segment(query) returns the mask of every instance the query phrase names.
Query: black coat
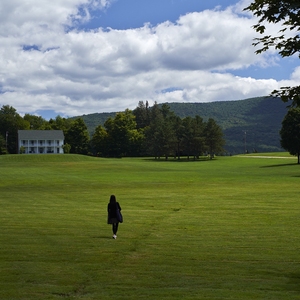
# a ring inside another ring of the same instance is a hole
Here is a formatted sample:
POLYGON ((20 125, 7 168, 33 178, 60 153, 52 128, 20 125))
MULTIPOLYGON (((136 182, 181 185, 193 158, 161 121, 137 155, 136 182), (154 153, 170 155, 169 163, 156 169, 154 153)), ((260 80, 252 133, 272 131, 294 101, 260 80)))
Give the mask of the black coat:
POLYGON ((117 210, 121 211, 121 208, 118 202, 114 203, 108 203, 107 209, 108 215, 108 224, 118 223, 119 222, 117 218, 117 210))

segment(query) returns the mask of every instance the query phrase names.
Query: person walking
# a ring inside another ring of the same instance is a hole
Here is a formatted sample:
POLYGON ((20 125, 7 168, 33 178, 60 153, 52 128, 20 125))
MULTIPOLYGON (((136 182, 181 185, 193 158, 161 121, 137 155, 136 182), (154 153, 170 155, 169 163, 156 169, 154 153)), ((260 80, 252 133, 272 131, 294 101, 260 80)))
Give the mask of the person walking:
POLYGON ((116 239, 117 237, 116 233, 117 234, 119 223, 123 221, 121 215, 120 210, 121 212, 121 208, 119 204, 116 200, 116 199, 115 195, 111 195, 110 198, 110 200, 107 207, 108 217, 108 224, 112 224, 113 238, 116 239))

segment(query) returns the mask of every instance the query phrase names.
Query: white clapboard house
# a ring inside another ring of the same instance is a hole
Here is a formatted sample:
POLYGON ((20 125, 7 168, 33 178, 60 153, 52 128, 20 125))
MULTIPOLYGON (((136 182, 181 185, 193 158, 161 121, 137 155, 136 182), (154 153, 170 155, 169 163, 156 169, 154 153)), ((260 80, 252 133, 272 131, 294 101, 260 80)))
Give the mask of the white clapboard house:
POLYGON ((63 148, 64 142, 64 135, 62 130, 18 130, 18 153, 33 154, 64 154, 63 148))

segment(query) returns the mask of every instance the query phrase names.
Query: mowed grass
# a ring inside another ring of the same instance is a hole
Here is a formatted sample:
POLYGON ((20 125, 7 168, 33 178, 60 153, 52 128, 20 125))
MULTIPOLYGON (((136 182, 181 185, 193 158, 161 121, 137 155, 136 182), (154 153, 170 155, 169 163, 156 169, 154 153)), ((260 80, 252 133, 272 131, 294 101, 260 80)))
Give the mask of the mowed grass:
POLYGON ((299 191, 300 169, 295 158, 273 158, 219 157, 211 161, 155 161, 151 159, 106 159, 72 155, 7 155, 0 157, 1 172, 0 177, 0 299, 157 299, 300 299, 300 215, 299 191), (111 226, 106 224, 107 216, 106 209, 110 194, 115 194, 122 207, 124 223, 119 226, 118 239, 112 240, 111 226))

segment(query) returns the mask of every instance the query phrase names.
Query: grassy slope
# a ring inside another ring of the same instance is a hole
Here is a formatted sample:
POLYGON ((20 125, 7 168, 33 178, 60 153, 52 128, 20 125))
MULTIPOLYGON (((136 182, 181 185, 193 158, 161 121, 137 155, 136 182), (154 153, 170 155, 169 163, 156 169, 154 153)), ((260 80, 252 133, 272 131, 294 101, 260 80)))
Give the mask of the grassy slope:
POLYGON ((299 295, 299 251, 300 243, 298 229, 300 225, 298 191, 300 169, 295 159, 250 159, 238 157, 222 157, 212 161, 191 162, 157 161, 138 159, 101 159, 73 155, 13 156, 0 156, 1 171, 0 180, 1 209, 0 228, 0 299, 196 299, 297 299, 299 295), (115 193, 122 207, 125 222, 121 224, 117 240, 112 240, 110 226, 106 224, 106 206, 111 193, 115 193))

